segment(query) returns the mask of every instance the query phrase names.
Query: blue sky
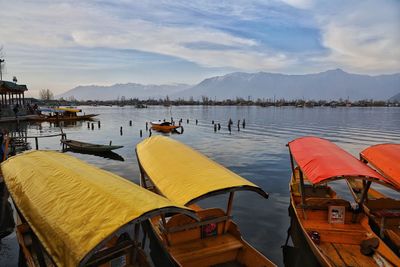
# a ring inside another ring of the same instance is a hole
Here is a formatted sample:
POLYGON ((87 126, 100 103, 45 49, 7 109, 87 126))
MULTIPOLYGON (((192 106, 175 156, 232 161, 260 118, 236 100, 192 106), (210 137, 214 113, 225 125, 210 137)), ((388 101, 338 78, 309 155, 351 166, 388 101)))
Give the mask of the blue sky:
POLYGON ((400 72, 400 0, 354 1, 274 0, 254 1, 250 0, 220 1, 209 0, 197 1, 157 1, 99 0, 86 1, 66 0, 38 0, 34 1, 0 0, 0 43, 3 47, 2 53, 6 61, 5 78, 10 79, 16 75, 19 82, 27 84, 34 97, 41 88, 49 88, 57 94, 79 85, 95 84, 106 85, 117 83, 134 82, 147 84, 180 83, 195 84, 208 77, 236 71, 253 72, 261 71, 297 74, 317 72, 339 67, 349 72, 371 74, 400 72))

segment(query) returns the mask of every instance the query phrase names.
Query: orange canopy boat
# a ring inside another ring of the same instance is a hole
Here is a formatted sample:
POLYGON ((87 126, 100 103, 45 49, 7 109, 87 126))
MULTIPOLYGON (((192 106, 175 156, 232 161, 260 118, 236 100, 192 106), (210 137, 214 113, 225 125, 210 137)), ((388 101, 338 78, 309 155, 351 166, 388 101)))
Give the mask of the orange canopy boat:
POLYGON ((290 183, 291 205, 304 236, 313 253, 321 265, 328 266, 400 266, 400 260, 390 248, 373 232, 368 223, 368 217, 357 209, 352 207, 349 202, 337 196, 335 191, 326 184, 335 180, 352 178, 364 181, 370 186, 372 181, 390 187, 396 187, 392 182, 361 162, 353 156, 327 140, 315 137, 302 137, 288 143, 293 174, 290 183))
MULTIPOLYGON (((353 196, 359 203, 363 205, 364 210, 371 219, 373 225, 379 228, 379 234, 398 255, 400 255, 400 200, 388 197, 376 189, 370 188, 365 196, 365 200, 361 203, 361 193, 367 185, 353 180, 349 180, 348 183, 352 190, 353 196)), ((360 157, 361 161, 371 166, 375 169, 394 185, 395 190, 400 191, 400 144, 379 144, 367 148, 360 153, 360 157)))

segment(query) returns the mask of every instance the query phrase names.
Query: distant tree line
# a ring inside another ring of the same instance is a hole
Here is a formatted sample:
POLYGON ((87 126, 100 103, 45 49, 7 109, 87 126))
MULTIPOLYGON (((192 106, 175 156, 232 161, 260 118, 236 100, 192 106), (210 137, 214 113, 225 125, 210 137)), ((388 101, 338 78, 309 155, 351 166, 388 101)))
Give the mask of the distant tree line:
POLYGON ((46 105, 90 105, 94 106, 98 105, 115 106, 123 106, 127 105, 142 108, 153 105, 174 106, 196 105, 209 106, 257 106, 266 107, 273 106, 282 107, 280 106, 308 107, 308 108, 321 106, 340 107, 348 107, 352 106, 359 107, 371 107, 400 106, 400 102, 378 101, 379 100, 368 99, 353 101, 341 99, 333 100, 310 100, 298 99, 288 100, 283 98, 281 99, 263 99, 259 98, 254 100, 238 97, 234 99, 218 100, 204 96, 196 100, 192 97, 185 99, 180 98, 176 99, 170 99, 169 97, 154 99, 156 98, 151 98, 144 100, 136 98, 127 98, 123 96, 115 100, 101 101, 103 100, 97 100, 77 101, 74 97, 70 97, 67 99, 61 98, 57 100, 53 100, 53 95, 47 91, 43 93, 43 97, 41 92, 41 99, 40 103, 46 105))

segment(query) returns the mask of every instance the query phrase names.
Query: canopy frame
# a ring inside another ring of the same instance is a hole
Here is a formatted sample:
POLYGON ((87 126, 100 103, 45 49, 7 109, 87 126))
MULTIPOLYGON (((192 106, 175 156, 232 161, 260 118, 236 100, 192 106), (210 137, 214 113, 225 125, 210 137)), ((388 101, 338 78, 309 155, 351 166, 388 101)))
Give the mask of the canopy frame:
MULTIPOLYGON (((234 193, 237 191, 253 191, 268 199, 268 194, 260 188, 253 187, 244 185, 246 186, 238 186, 227 188, 212 191, 195 198, 186 203, 185 206, 188 206, 200 200, 213 196, 229 193, 229 199, 228 197, 227 207, 225 212, 227 220, 232 217, 231 216, 233 204, 234 193)), ((147 173, 144 169, 142 165, 136 148, 135 151, 137 157, 140 173, 140 185, 147 189, 148 187, 146 181, 146 177, 149 179, 157 193, 165 197, 149 175, 147 173)), ((161 216, 162 220, 163 227, 166 228, 166 221, 164 216, 161 216)), ((228 229, 229 224, 225 223, 224 229, 224 233, 226 233, 228 229)), ((168 239, 166 243, 169 243, 168 239)))

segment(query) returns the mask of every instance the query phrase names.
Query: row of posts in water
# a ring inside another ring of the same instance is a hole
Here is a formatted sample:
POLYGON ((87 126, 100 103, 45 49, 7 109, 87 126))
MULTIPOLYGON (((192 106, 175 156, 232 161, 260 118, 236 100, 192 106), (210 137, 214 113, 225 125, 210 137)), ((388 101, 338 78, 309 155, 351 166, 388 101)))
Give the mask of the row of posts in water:
MULTIPOLYGON (((215 132, 220 131, 221 129, 221 123, 216 123, 213 119, 211 123, 213 125, 214 131, 215 132)), ((240 131, 240 127, 241 125, 244 130, 246 126, 245 118, 242 121, 240 120, 237 121, 237 131, 240 131)), ((231 118, 230 117, 227 127, 230 134, 232 131, 233 122, 231 118)), ((88 122, 87 124, 87 128, 93 130, 94 130, 95 126, 95 124, 93 121, 92 123, 88 122)), ((149 130, 149 126, 147 121, 145 125, 146 131, 149 131, 149 136, 153 135, 152 134, 151 127, 149 130)), ((120 134, 122 137, 123 133, 123 128, 124 127, 120 126, 120 134)), ((101 127, 101 122, 97 120, 98 128, 99 130, 101 127)), ((178 125, 181 126, 183 120, 182 118, 178 121, 178 125)), ((141 138, 143 136, 143 132, 141 128, 139 133, 141 138)), ((175 125, 175 122, 171 116, 171 124, 175 125)), ((132 126, 132 120, 129 121, 129 126, 132 126)), ((198 125, 198 120, 196 119, 194 124, 198 125)), ((187 124, 189 124, 189 119, 187 119, 187 124)), ((165 118, 162 122, 166 122, 165 118)))

